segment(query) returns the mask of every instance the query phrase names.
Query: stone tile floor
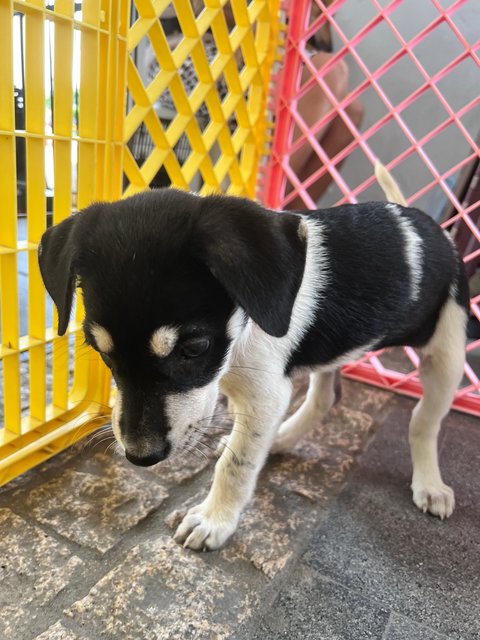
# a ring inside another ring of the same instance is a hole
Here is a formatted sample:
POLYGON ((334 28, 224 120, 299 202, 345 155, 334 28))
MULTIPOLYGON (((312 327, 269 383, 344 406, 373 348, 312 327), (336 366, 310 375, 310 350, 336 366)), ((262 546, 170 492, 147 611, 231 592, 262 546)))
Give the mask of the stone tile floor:
MULTIPOLYGON (((469 640, 480 639, 480 423, 475 419, 451 413, 442 431, 441 454, 446 479, 456 488, 457 510, 446 523, 417 512, 410 498, 406 430, 413 401, 344 379, 342 401, 292 454, 271 457, 261 476, 256 494, 230 544, 220 551, 198 554, 174 544, 170 534, 187 508, 206 493, 213 471, 213 438, 203 445, 205 455, 148 469, 137 468, 107 450, 109 442, 102 442, 102 435, 75 446, 0 489, 0 639, 10 640, 148 640, 309 638, 323 640, 439 640, 447 638, 469 640)), ((294 406, 302 400, 306 382, 300 378, 294 406)))

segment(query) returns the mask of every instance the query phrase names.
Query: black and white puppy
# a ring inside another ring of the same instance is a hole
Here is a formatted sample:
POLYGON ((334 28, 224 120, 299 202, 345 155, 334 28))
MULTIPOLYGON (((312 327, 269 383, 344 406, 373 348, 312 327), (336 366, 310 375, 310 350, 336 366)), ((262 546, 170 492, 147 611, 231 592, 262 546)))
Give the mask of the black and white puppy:
POLYGON ((410 422, 410 441, 413 464, 412 496, 417 507, 443 518, 452 515, 455 494, 442 480, 437 459, 437 435, 463 373, 468 292, 462 264, 448 236, 427 215, 415 209, 375 202, 302 213, 268 211, 250 200, 223 196, 200 197, 169 188, 137 195, 112 204, 98 203, 46 231, 40 244, 39 261, 44 282, 58 310, 60 336, 67 330, 76 283, 82 288, 86 312, 84 330, 87 341, 111 369, 118 388, 112 421, 115 434, 131 463, 150 466, 188 447, 196 439, 197 429, 213 414, 219 388, 227 395, 235 422, 229 441, 216 465, 213 484, 206 500, 188 512, 174 537, 193 549, 216 549, 235 531, 242 510, 253 494, 257 476, 269 452, 289 450, 311 427, 313 416, 325 415, 335 400, 335 373, 341 365, 368 351, 395 345, 410 345, 418 349, 423 393, 410 422), (294 371, 303 367, 311 371, 309 393, 299 411, 282 423, 289 405, 294 371))

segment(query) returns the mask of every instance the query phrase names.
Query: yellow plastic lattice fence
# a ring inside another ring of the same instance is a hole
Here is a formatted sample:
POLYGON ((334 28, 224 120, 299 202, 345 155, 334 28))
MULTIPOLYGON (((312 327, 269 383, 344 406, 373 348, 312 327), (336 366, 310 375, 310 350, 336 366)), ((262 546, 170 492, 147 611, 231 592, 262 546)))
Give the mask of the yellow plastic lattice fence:
POLYGON ((0 39, 4 54, 0 68, 0 190, 3 196, 0 217, 0 485, 85 436, 109 418, 110 378, 95 353, 83 345, 81 297, 77 299, 75 314, 65 337, 56 337, 56 320, 40 279, 36 254, 39 239, 47 224, 57 222, 94 200, 113 200, 147 188, 162 173, 163 183, 202 191, 221 190, 240 195, 254 196, 257 167, 269 134, 265 116, 268 81, 279 37, 278 0, 207 0, 201 2, 147 0, 87 0, 74 3, 70 0, 0 0, 0 39), (181 34, 173 38, 165 29, 164 15, 170 16, 181 34), (141 134, 148 143, 139 156, 136 142, 141 134), (161 104, 166 94, 170 100, 167 114, 161 104), (185 70, 192 69, 188 82, 185 70))
POLYGON ((265 119, 266 91, 278 35, 278 2, 262 0, 231 0, 207 0, 203 3, 184 0, 169 1, 135 0, 135 19, 129 34, 128 87, 131 105, 126 119, 125 139, 128 144, 124 170, 129 183, 126 189, 127 196, 143 189, 152 182, 160 168, 164 167, 169 182, 178 187, 186 189, 197 186, 203 191, 222 190, 238 195, 254 195, 258 160, 263 151, 267 124, 265 119), (159 16, 172 14, 178 18, 178 27, 184 35, 180 42, 166 34, 159 16), (144 158, 135 157, 135 139, 141 131, 151 142, 151 152, 144 158), (170 113, 162 112, 162 98, 168 90, 170 113), (183 136, 187 149, 179 158, 178 146, 183 136), (160 64, 142 65, 150 55, 160 64), (189 69, 194 69, 195 78, 192 84, 188 82, 189 69))

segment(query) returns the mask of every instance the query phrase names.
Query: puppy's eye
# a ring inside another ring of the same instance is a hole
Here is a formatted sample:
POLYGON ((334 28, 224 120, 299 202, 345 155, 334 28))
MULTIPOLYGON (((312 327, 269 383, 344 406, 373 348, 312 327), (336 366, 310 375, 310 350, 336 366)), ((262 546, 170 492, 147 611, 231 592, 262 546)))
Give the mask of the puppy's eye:
POLYGON ((205 337, 197 337, 186 340, 179 345, 179 351, 182 356, 186 358, 194 358, 202 355, 206 353, 210 346, 210 340, 205 337))

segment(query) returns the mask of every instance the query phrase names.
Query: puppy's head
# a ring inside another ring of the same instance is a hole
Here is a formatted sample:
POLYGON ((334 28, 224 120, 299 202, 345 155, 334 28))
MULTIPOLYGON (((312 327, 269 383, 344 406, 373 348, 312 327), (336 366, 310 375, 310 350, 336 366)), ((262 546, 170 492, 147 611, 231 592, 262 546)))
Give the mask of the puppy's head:
POLYGON ((173 450, 180 450, 194 441, 214 410, 220 378, 228 367, 230 344, 239 336, 249 317, 270 335, 280 337, 287 333, 292 309, 302 277, 305 257, 305 241, 299 232, 300 218, 293 214, 268 212, 251 201, 223 196, 198 197, 169 188, 144 193, 112 204, 95 204, 46 231, 39 247, 39 264, 44 283, 58 310, 58 333, 63 336, 67 328, 76 284, 82 289, 85 309, 84 332, 87 343, 97 350, 113 374, 118 390, 112 421, 115 435, 124 448, 128 459, 136 464, 151 465, 163 459, 173 450))

